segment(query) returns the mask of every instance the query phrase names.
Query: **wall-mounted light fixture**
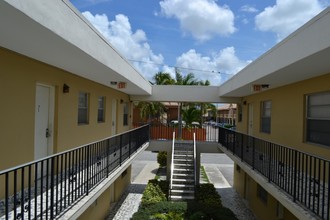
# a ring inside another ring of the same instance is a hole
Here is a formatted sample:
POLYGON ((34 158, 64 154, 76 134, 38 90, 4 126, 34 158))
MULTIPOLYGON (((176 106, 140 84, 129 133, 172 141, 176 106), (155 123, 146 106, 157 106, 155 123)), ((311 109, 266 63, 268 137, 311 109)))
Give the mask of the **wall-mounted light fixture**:
POLYGON ((118 89, 125 89, 126 87, 126 82, 119 82, 118 85, 118 89))
POLYGON ((117 83, 116 81, 112 81, 111 80, 110 85, 114 86, 118 84, 117 83))
POLYGON ((63 87, 63 93, 69 93, 70 87, 66 84, 64 84, 63 87))
POLYGON ((120 99, 120 100, 121 105, 124 101, 123 99, 120 99))

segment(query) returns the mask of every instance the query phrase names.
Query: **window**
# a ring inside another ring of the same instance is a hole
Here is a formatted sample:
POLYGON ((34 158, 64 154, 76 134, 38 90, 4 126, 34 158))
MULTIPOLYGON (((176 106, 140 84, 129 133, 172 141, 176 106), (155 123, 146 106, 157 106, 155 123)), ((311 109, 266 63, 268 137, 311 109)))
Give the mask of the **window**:
POLYGON ((98 96, 98 116, 97 118, 98 122, 105 122, 105 98, 104 96, 100 96, 99 98, 98 96))
POLYGON ((88 124, 88 117, 89 111, 88 113, 89 102, 89 94, 84 92, 80 92, 79 94, 78 105, 78 124, 88 124))
POLYGON ((261 105, 261 132, 268 133, 270 133, 271 129, 271 101, 263 101, 261 105))
POLYGON ((307 112, 306 133, 306 141, 323 145, 330 146, 330 92, 325 93, 321 93, 309 95, 307 97, 307 112))
POLYGON ((258 184, 257 187, 257 197, 265 204, 267 204, 268 196, 268 192, 262 187, 258 184))
POLYGON ((123 106, 124 106, 123 109, 123 125, 126 126, 128 125, 128 111, 129 113, 128 108, 128 103, 124 103, 123 106))

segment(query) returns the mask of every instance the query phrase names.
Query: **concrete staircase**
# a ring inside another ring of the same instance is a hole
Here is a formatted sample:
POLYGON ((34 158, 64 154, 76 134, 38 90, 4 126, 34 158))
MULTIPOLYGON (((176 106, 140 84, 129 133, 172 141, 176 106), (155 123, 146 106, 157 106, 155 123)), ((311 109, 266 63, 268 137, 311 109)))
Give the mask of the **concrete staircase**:
POLYGON ((180 143, 175 143, 174 148, 173 162, 174 166, 173 165, 172 180, 172 188, 170 191, 170 200, 174 201, 190 200, 194 199, 195 189, 195 178, 194 155, 194 148, 192 142, 178 142, 180 143))

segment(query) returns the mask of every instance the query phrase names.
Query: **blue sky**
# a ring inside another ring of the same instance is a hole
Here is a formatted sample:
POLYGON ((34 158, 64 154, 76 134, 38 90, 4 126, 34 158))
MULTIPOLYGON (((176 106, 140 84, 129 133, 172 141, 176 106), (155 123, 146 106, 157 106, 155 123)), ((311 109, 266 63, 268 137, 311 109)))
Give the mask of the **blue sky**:
POLYGON ((330 5, 330 0, 223 0, 117 0, 71 0, 72 4, 105 36, 124 57, 131 62, 140 73, 150 80, 154 74, 160 71, 169 72, 174 76, 175 67, 184 74, 191 72, 200 80, 209 80, 212 85, 219 85, 264 53, 284 38, 320 12, 326 7, 330 5))

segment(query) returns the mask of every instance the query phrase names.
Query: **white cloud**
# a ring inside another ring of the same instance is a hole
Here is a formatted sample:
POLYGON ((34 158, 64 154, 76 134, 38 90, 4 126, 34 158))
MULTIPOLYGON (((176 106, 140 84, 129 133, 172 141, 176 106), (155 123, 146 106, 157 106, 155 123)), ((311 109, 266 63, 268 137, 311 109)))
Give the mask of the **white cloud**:
POLYGON ((309 20, 321 11, 322 7, 320 3, 316 0, 277 0, 274 6, 267 7, 259 14, 255 18, 255 22, 257 29, 263 31, 267 31, 274 32, 277 36, 277 40, 280 41, 309 20))
POLYGON ((147 79, 151 80, 154 74, 159 71, 159 66, 153 63, 162 64, 164 59, 161 54, 155 55, 147 42, 147 38, 145 32, 139 29, 133 32, 128 18, 124 15, 120 14, 116 15, 115 20, 109 21, 108 17, 104 14, 100 15, 99 14, 93 15, 88 11, 82 13, 103 35, 126 59, 131 60, 140 61, 138 62, 132 62, 137 70, 144 75, 147 79))
POLYGON ((249 22, 250 21, 246 18, 243 18, 242 21, 243 24, 248 24, 249 22))
POLYGON ((254 13, 259 12, 257 11, 259 10, 254 7, 249 5, 243 5, 240 9, 240 10, 245 12, 254 13))
POLYGON ((209 80, 212 85, 218 85, 226 80, 238 72, 246 66, 246 65, 252 61, 245 61, 241 60, 236 56, 234 47, 227 47, 214 54, 210 57, 204 56, 192 49, 178 57, 177 60, 177 67, 185 67, 179 70, 183 72, 190 72, 194 73, 196 77, 200 80, 209 80))
POLYGON ((226 36, 231 34, 235 32, 234 21, 234 15, 232 11, 226 6, 220 6, 216 4, 216 1, 212 0, 196 0, 192 1, 182 0, 164 0, 160 2, 161 10, 162 14, 168 17, 173 17, 179 20, 181 28, 185 32, 191 33, 194 38, 201 41, 209 40, 216 35, 226 36))

